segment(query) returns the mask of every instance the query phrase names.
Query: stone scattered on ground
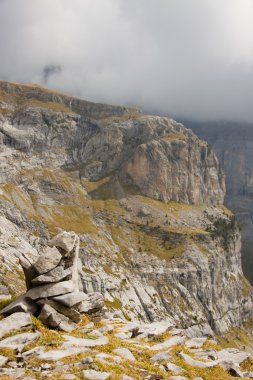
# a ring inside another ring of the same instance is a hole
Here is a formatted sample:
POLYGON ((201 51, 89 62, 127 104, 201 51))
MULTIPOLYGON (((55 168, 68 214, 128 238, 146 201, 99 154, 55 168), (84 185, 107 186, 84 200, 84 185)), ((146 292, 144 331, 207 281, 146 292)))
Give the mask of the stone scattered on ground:
POLYGON ((32 325, 31 315, 23 312, 17 312, 0 321, 0 338, 4 337, 7 334, 24 327, 31 327, 32 325))
POLYGON ((117 348, 119 349, 114 349, 113 352, 118 355, 127 360, 134 361, 136 360, 134 356, 129 349, 125 348, 117 348))
POLYGON ((38 332, 34 332, 36 333, 25 333, 19 334, 6 338, 1 341, 0 342, 0 348, 9 348, 15 350, 20 351, 27 345, 33 342, 39 338, 40 337, 40 333, 38 332))
MULTIPOLYGON (((82 319, 82 324, 76 331, 63 334, 56 331, 52 333, 46 329, 52 336, 44 348, 45 330, 32 331, 31 318, 24 319, 25 313, 16 313, 0 321, 0 325, 7 326, 6 321, 19 321, 19 329, 7 332, 12 335, 0 338, 0 349, 11 350, 5 352, 16 352, 16 355, 0 355, 0 376, 14 379, 30 377, 32 372, 36 375, 36 379, 42 379, 49 378, 55 375, 64 380, 87 379, 109 379, 112 374, 116 379, 129 380, 139 378, 150 380, 175 379, 179 380, 191 378, 195 380, 212 380, 212 371, 216 369, 231 377, 252 378, 252 372, 243 370, 242 363, 253 357, 248 353, 234 348, 214 349, 206 348, 213 341, 207 337, 187 338, 183 330, 177 330, 160 326, 160 334, 157 328, 157 323, 146 326, 110 319, 104 319, 99 325, 92 322, 84 323, 82 319), (192 376, 191 367, 195 375, 199 369, 204 376, 192 376), (121 334, 127 334, 129 339, 121 339, 121 334), (139 331, 146 335, 141 340, 139 331), (185 368, 182 361, 186 364, 185 368)), ((6 328, 3 335, 6 335, 6 328)))
POLYGON ((109 378, 110 377, 110 373, 104 372, 100 372, 93 370, 85 370, 84 369, 83 374, 86 379, 95 380, 105 380, 109 378))

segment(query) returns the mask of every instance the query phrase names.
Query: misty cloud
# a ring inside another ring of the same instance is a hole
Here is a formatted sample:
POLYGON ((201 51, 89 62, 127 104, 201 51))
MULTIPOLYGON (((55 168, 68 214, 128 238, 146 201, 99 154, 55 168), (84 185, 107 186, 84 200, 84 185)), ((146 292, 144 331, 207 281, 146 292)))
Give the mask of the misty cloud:
POLYGON ((0 78, 15 81, 41 83, 46 82, 47 86, 80 96, 90 100, 138 106, 146 111, 174 115, 175 117, 205 119, 227 119, 253 121, 253 108, 250 103, 253 96, 253 0, 71 0, 0 0, 0 47, 1 51, 0 78))
POLYGON ((43 83, 48 83, 50 77, 58 74, 62 71, 62 67, 60 65, 56 65, 50 64, 49 65, 45 65, 43 69, 43 83))

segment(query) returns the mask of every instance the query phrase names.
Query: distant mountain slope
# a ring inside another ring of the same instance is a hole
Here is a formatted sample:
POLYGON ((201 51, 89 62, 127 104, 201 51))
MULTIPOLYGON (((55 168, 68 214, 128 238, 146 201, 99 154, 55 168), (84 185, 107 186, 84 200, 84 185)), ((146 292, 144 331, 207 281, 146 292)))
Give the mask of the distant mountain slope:
POLYGON ((190 128, 201 138, 207 141, 214 149, 225 172, 226 178, 226 194, 225 203, 233 212, 237 214, 241 224, 242 232, 242 256, 243 270, 249 280, 253 283, 253 226, 252 222, 253 214, 253 124, 245 123, 220 122, 214 123, 201 123, 185 121, 186 126, 190 128))

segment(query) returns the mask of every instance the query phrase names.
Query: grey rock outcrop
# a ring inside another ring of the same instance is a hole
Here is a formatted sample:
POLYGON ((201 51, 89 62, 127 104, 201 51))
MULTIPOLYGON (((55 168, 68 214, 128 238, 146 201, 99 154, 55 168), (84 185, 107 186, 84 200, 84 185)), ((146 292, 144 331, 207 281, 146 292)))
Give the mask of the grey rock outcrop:
MULTIPOLYGON (((102 296, 96 293, 87 295, 79 291, 79 277, 78 270, 79 248, 79 237, 73 233, 62 232, 50 241, 52 248, 47 247, 44 251, 34 263, 30 263, 25 257, 19 261, 24 268, 24 274, 26 278, 26 283, 29 284, 27 292, 9 305, 1 310, 1 314, 11 314, 18 311, 22 312, 34 313, 39 311, 38 319, 49 327, 56 328, 65 331, 70 332, 77 327, 76 322, 80 321, 80 313, 84 311, 92 313, 93 310, 101 310, 103 306, 102 296), (71 300, 71 303, 64 302, 64 298, 71 300), (86 299, 85 308, 81 305, 86 299)), ((13 314, 10 319, 16 314, 13 314)), ((2 325, 5 325, 3 320, 2 325)))
MULTIPOLYGON (((182 125, 169 118, 145 115, 137 110, 86 102, 59 94, 54 94, 42 88, 16 85, 0 81, 0 89, 5 93, 9 103, 6 111, 0 120, 0 138, 9 148, 13 147, 19 151, 37 153, 47 150, 46 158, 41 157, 43 165, 50 160, 52 166, 58 167, 62 166, 68 169, 78 169, 80 178, 84 177, 91 180, 99 180, 115 172, 114 180, 120 181, 121 185, 130 187, 149 197, 167 202, 171 200, 193 204, 203 203, 212 204, 222 204, 225 190, 224 183, 224 176, 214 152, 210 150, 207 144, 200 140, 189 130, 182 125), (18 107, 16 103, 22 97, 22 108, 18 107)), ((7 168, 8 154, 2 164, 2 181, 4 182, 12 176, 13 168, 7 168)), ((32 159, 27 167, 33 167, 32 159)))

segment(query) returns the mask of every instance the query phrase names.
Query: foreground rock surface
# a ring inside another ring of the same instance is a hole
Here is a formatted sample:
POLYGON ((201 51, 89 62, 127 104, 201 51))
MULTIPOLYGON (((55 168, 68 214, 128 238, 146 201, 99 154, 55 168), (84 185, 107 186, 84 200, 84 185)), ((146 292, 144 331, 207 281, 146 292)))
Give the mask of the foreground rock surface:
POLYGON ((151 379, 157 380, 176 379, 212 380, 216 379, 227 380, 237 377, 244 378, 252 378, 253 364, 253 359, 250 353, 237 348, 224 348, 216 341, 216 349, 208 349, 209 345, 214 345, 213 340, 206 336, 199 338, 193 338, 199 343, 202 338, 202 348, 189 348, 189 341, 186 330, 179 331, 172 326, 167 330, 158 332, 157 323, 144 325, 135 323, 135 329, 142 330, 156 331, 155 335, 140 339, 138 335, 130 337, 126 341, 116 337, 122 330, 131 331, 134 325, 123 320, 105 319, 95 324, 88 321, 86 316, 74 332, 63 334, 47 329, 34 320, 33 321, 40 331, 33 333, 32 328, 22 327, 26 332, 13 332, 11 337, 0 339, 0 349, 7 348, 6 355, 0 355, 0 377, 20 378, 25 379, 30 377, 41 380, 46 378, 73 379, 110 379, 129 380, 134 379, 138 380, 151 379), (161 345, 168 341, 168 337, 179 334, 185 340, 166 350, 157 350, 156 356, 153 349, 159 340, 161 345), (13 355, 11 349, 17 353, 13 355))

